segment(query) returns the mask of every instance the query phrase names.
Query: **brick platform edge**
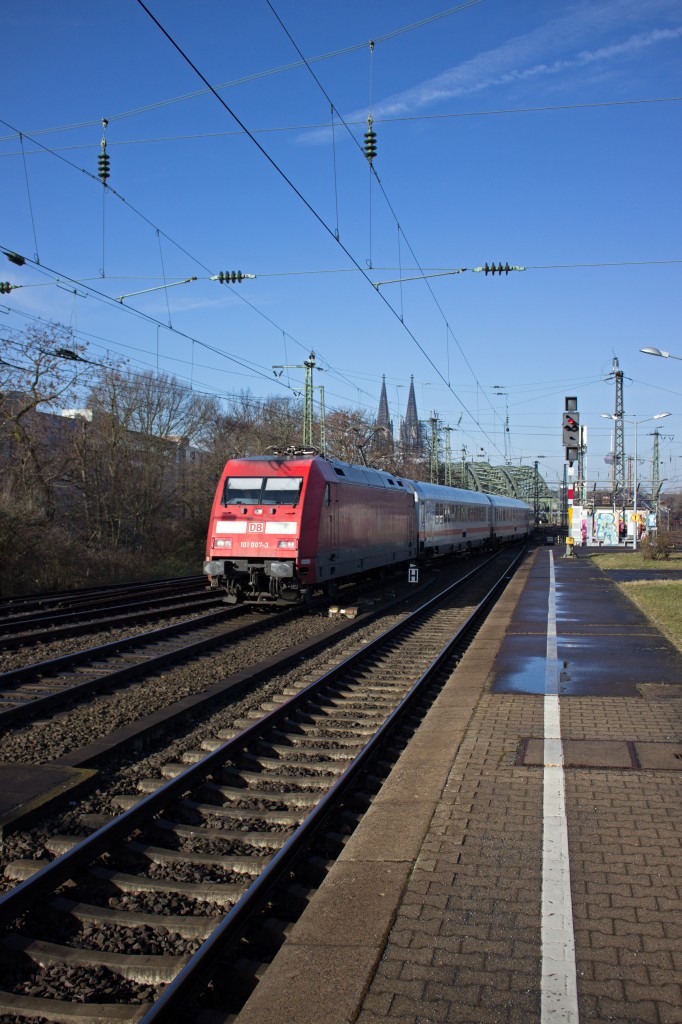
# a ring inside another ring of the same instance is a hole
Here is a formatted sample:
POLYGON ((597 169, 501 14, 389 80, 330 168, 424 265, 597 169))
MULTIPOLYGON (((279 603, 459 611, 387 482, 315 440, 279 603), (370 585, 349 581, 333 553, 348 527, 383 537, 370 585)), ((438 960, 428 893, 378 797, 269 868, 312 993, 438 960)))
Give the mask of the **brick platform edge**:
POLYGON ((393 769, 382 789, 270 967, 237 1018, 237 1024, 345 1024, 355 1020, 381 957, 407 884, 472 715, 484 691, 493 664, 537 554, 534 550, 517 572, 393 769))

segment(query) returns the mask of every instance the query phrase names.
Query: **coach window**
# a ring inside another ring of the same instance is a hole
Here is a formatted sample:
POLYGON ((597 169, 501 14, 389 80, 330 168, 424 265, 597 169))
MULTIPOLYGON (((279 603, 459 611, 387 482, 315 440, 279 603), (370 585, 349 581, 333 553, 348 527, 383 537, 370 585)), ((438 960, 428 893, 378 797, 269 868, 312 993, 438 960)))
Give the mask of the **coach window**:
POLYGON ((331 501, 331 492, 329 483, 325 484, 324 496, 323 501, 325 506, 330 505, 331 501))

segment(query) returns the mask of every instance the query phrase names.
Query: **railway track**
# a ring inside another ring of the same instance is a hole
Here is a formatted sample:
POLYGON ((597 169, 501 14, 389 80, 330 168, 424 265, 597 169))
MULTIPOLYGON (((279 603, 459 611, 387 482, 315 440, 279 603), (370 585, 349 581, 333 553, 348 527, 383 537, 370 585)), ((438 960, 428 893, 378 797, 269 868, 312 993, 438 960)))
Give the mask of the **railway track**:
POLYGON ((76 651, 47 660, 0 673, 0 727, 25 722, 36 716, 63 706, 66 699, 72 702, 85 699, 96 693, 123 685, 142 674, 152 674, 167 665, 174 664, 250 635, 266 631, 282 621, 283 612, 275 619, 267 620, 244 607, 222 607, 217 611, 140 634, 128 636, 93 648, 76 651), (240 626, 234 624, 242 619, 249 620, 240 626))
POLYGON ((25 617, 43 615, 48 616, 69 609, 104 607, 107 603, 112 604, 124 602, 138 598, 171 595, 186 591, 194 591, 205 588, 206 580, 204 576, 197 576, 148 581, 134 584, 117 584, 80 590, 63 591, 32 596, 14 597, 0 600, 0 625, 21 615, 25 617))
MULTIPOLYGON (((0 900, 0 923, 7 960, 0 985, 0 1013, 62 1021, 178 1021, 181 1006, 228 956, 237 968, 245 933, 266 902, 282 915, 274 896, 282 886, 289 904, 305 901, 302 888, 291 887, 290 879, 323 872, 324 862, 350 826, 352 786, 371 790, 377 755, 386 756, 387 739, 406 723, 427 689, 437 687, 439 674, 450 671, 462 644, 511 572, 509 552, 502 554, 425 604, 316 680, 304 680, 242 721, 185 755, 185 763, 167 764, 159 778, 141 781, 138 792, 115 798, 121 811, 113 820, 83 818, 82 829, 94 829, 88 837, 58 836, 48 842, 53 861, 35 873, 36 862, 16 862, 7 869, 20 883, 0 900), (346 815, 326 820, 345 799, 346 815), (476 597, 458 598, 464 588, 478 590, 476 597)), ((246 974, 253 980, 272 951, 259 949, 252 939, 247 947, 252 955, 246 974)), ((223 982, 209 987, 223 1020, 239 1007, 226 1005, 223 982)), ((258 937, 274 930, 258 926, 258 937)))
POLYGON ((151 622, 174 615, 185 614, 192 610, 214 607, 220 603, 219 595, 209 593, 199 580, 175 581, 162 587, 149 585, 123 592, 97 594, 86 600, 76 592, 70 600, 61 596, 47 609, 31 605, 27 610, 0 611, 0 649, 10 649, 29 645, 38 638, 42 643, 64 637, 75 636, 137 623, 151 622))

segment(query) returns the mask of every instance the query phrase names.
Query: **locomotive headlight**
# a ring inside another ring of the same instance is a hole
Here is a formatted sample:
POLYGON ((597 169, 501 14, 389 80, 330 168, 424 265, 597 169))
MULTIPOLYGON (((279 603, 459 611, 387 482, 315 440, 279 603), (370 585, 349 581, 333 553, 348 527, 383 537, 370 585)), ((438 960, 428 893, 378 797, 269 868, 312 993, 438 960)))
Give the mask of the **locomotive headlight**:
POLYGON ((293 540, 279 540, 277 545, 279 547, 277 548, 294 549, 297 543, 293 540))
POLYGON ((232 540, 229 538, 225 538, 220 537, 216 538, 213 538, 213 548, 232 548, 232 540))

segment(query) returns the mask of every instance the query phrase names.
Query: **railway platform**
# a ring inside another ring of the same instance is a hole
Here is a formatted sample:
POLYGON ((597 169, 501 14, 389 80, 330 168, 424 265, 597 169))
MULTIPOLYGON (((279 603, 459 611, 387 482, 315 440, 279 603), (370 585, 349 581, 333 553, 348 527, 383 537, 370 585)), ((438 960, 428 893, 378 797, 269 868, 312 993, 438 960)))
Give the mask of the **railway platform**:
POLYGON ((237 1024, 460 1024, 617 1022, 623 1024, 681 1024, 682 1008, 682 655, 587 557, 564 558, 558 547, 533 550, 422 722, 382 790, 237 1019, 237 1024))

